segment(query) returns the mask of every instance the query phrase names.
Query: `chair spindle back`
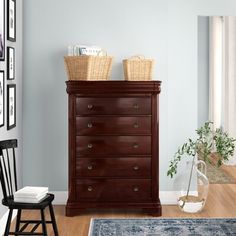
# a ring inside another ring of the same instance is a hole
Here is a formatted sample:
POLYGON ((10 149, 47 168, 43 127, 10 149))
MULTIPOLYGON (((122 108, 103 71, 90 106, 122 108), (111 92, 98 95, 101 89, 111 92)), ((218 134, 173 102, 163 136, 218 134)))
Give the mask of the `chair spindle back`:
POLYGON ((17 146, 17 139, 14 139, 10 140, 0 141, 0 178, 2 189, 4 200, 8 197, 13 197, 14 192, 17 191, 17 179, 16 162, 15 149, 17 146))

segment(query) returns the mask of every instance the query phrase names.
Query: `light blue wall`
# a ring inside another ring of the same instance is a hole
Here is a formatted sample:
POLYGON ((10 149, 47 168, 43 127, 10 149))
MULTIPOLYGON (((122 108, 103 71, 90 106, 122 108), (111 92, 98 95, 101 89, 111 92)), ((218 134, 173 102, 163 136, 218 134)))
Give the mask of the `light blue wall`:
MULTIPOLYGON (((121 0, 117 1, 105 0, 96 1, 88 0, 63 0, 59 1, 53 0, 42 0, 38 1, 24 0, 24 7, 24 95, 23 99, 24 107, 24 184, 49 185, 50 190, 67 190, 67 162, 68 158, 67 137, 67 96, 65 83, 67 79, 64 67, 63 57, 67 52, 67 46, 76 43, 101 46, 107 49, 109 55, 114 55, 114 64, 112 70, 112 79, 123 79, 122 59, 136 54, 140 54, 156 59, 154 77, 164 81, 163 86, 162 98, 166 95, 165 83, 167 76, 167 23, 166 18, 167 4, 160 0, 152 0, 148 2, 144 0, 121 0)), ((164 117, 166 102, 162 99, 162 127, 165 121, 164 117)), ((164 134, 161 142, 166 142, 166 135, 164 134)))
POLYGON ((198 19, 198 127, 202 126, 209 118, 209 17, 205 16, 199 16, 198 19))
POLYGON ((109 54, 115 57, 112 73, 112 79, 123 79, 121 60, 126 57, 136 54, 141 54, 156 59, 155 78, 163 81, 160 99, 160 180, 161 190, 172 190, 172 181, 165 176, 170 160, 177 148, 181 144, 189 137, 193 136, 198 124, 198 38, 197 15, 236 15, 236 2, 232 0, 131 0, 102 0, 98 1, 86 0, 52 0, 48 1, 44 0, 36 1, 24 0, 24 93, 23 97, 24 111, 23 131, 24 143, 24 184, 48 185, 51 190, 67 190, 67 162, 68 158, 67 141, 67 95, 65 89, 66 76, 63 63, 63 57, 66 53, 67 45, 78 43, 94 45, 99 45, 107 49, 109 54))
MULTIPOLYGON (((0 141, 10 139, 18 139, 18 149, 16 150, 17 160, 18 182, 20 188, 22 184, 22 167, 23 163, 22 158, 22 147, 23 143, 22 136, 23 136, 22 131, 22 0, 17 0, 16 9, 16 42, 11 42, 5 39, 6 46, 10 46, 15 48, 16 63, 15 80, 11 81, 7 80, 7 72, 6 68, 7 64, 7 50, 5 56, 5 61, 0 61, 0 70, 5 70, 5 125, 0 128, 0 141), (16 84, 16 127, 10 130, 7 130, 7 84, 12 84, 16 84)), ((0 220, 7 208, 2 206, 0 203, 0 220)), ((6 37, 7 31, 7 27, 6 29, 7 23, 7 16, 5 13, 5 35, 6 37)), ((2 192, 0 187, 0 199, 2 199, 2 192)), ((7 4, 5 0, 5 9, 7 4)), ((0 226, 0 233, 1 231, 1 224, 0 226)))

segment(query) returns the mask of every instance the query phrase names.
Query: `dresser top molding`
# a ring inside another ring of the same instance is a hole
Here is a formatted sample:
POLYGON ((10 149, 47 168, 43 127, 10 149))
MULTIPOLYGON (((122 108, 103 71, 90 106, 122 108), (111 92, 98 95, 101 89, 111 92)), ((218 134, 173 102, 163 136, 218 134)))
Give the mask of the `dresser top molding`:
POLYGON ((121 93, 140 93, 138 92, 146 93, 144 92, 151 93, 155 93, 159 94, 161 91, 161 81, 128 81, 114 80, 111 80, 107 81, 66 81, 67 87, 67 93, 69 94, 84 93, 92 94, 90 93, 102 93, 106 94, 121 93))

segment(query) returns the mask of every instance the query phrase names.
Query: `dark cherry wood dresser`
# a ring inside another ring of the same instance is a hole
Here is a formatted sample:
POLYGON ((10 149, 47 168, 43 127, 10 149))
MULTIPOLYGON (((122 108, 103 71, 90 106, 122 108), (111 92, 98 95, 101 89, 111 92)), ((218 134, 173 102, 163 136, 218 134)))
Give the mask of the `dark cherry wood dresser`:
POLYGON ((72 216, 78 214, 87 208, 120 208, 124 209, 141 208, 145 212, 150 213, 157 216, 161 216, 161 206, 159 198, 159 105, 160 81, 67 81, 67 92, 69 96, 69 182, 68 200, 66 207, 66 216, 72 216))

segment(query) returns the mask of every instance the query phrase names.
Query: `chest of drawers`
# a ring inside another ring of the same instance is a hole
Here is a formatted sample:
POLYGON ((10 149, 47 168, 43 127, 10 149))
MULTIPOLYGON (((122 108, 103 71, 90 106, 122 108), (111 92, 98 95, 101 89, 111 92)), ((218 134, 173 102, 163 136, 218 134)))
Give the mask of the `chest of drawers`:
POLYGON ((69 130, 69 180, 68 199, 66 207, 66 215, 71 216, 75 215, 88 208, 119 208, 126 209, 141 208, 145 212, 151 213, 158 216, 161 215, 161 206, 159 197, 159 105, 160 81, 71 81, 67 81, 69 130))

